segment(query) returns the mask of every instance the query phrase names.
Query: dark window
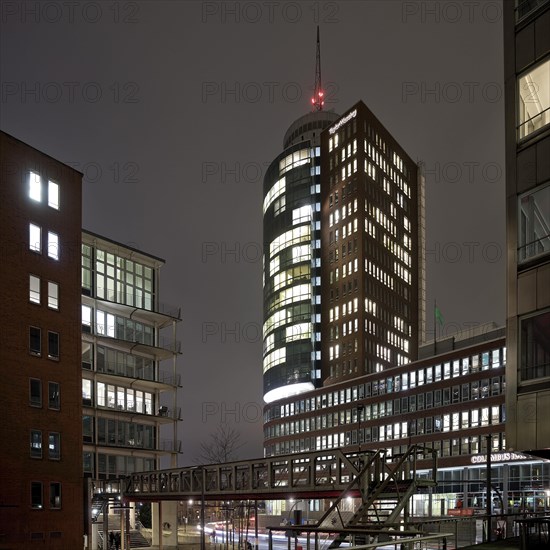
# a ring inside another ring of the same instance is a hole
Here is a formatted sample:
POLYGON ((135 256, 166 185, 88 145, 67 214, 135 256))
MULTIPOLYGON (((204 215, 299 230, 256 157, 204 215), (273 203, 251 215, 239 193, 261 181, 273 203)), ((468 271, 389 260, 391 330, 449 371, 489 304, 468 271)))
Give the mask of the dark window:
POLYGON ((43 507, 42 486, 42 482, 31 482, 31 507, 34 509, 42 509, 43 507))
POLYGON ((37 379, 30 379, 29 384, 29 393, 30 397, 29 398, 31 406, 42 407, 42 385, 41 380, 37 379))
POLYGON ((30 353, 37 355, 41 355, 41 329, 37 327, 29 327, 29 347, 30 353))
POLYGON ((48 331, 48 358, 59 359, 59 334, 54 332, 48 331))
POLYGON ((93 442, 93 425, 94 427, 93 420, 93 416, 83 415, 83 441, 89 443, 93 442))
POLYGON ((48 382, 48 405, 50 409, 54 409, 59 410, 60 408, 60 387, 59 383, 55 382, 48 382))
POLYGON ((531 380, 550 376, 550 311, 521 320, 520 368, 522 380, 531 380))
POLYGON ((426 400, 426 408, 432 408, 433 404, 433 395, 431 391, 425 394, 426 400))
POLYGON ((61 483, 57 482, 51 482, 50 485, 50 508, 55 509, 61 509, 61 483))

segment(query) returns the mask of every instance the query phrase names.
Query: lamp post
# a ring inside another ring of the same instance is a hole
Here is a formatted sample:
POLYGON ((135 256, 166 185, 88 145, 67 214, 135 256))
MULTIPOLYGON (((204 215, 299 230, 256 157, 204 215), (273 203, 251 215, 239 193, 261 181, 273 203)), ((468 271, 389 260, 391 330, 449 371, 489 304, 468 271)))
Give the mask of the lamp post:
POLYGON ((486 436, 487 440, 487 489, 486 502, 487 524, 487 541, 491 543, 491 524, 492 502, 491 487, 492 483, 491 474, 491 455, 492 439, 490 434, 486 436))
POLYGON ((205 483, 206 479, 204 466, 201 466, 199 471, 201 476, 201 498, 200 519, 201 531, 200 546, 201 550, 206 550, 205 531, 205 483))

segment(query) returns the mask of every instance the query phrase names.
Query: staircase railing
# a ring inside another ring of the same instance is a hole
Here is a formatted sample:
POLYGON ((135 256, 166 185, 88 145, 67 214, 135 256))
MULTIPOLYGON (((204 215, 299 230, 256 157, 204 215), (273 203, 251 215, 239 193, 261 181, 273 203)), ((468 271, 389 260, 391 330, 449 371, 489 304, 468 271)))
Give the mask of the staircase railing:
MULTIPOLYGON (((361 454, 359 458, 364 463, 358 474, 349 484, 318 522, 317 527, 324 529, 344 530, 348 527, 360 527, 372 529, 395 528, 402 525, 397 520, 413 494, 421 487, 435 486, 437 470, 437 453, 434 449, 412 444, 403 455, 388 455, 385 448, 367 456, 361 454), (359 494, 362 501, 357 511, 347 520, 341 510, 342 500, 353 494, 359 494), (427 474, 420 475, 419 461, 431 460, 427 467, 423 463, 423 471, 428 470, 427 474)), ((331 548, 339 547, 349 534, 342 530, 333 541, 331 548)))

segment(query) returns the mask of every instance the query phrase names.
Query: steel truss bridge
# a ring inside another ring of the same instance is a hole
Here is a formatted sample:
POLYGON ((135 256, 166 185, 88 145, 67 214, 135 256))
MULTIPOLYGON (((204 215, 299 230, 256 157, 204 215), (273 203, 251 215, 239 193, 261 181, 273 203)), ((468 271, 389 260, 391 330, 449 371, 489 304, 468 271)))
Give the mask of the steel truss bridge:
POLYGON ((299 531, 307 533, 308 541, 313 537, 317 549, 319 533, 331 533, 334 538, 331 548, 337 548, 345 541, 365 547, 375 547, 379 540, 407 542, 446 537, 452 534, 431 534, 415 530, 408 521, 408 505, 413 494, 427 490, 437 484, 437 451, 421 445, 411 445, 403 454, 390 454, 385 450, 345 453, 338 449, 271 457, 220 464, 178 468, 132 474, 121 480, 121 495, 124 501, 154 502, 192 498, 201 501, 225 501, 294 499, 330 499, 334 501, 316 525, 283 528, 278 526, 271 529, 286 529, 292 537, 299 531), (355 513, 343 511, 343 500, 348 497, 360 498, 360 503, 355 513))

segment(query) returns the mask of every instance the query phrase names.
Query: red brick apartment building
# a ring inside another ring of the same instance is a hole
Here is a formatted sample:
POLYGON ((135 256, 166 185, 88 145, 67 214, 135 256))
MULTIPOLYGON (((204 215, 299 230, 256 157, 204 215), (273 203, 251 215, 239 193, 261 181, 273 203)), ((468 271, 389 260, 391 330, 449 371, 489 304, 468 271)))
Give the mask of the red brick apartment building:
POLYGON ((0 131, 0 287, 2 310, 0 325, 0 369, 3 393, 0 405, 0 548, 81 548, 83 544, 83 499, 81 361, 81 311, 80 258, 82 210, 82 174, 7 134, 0 131))

